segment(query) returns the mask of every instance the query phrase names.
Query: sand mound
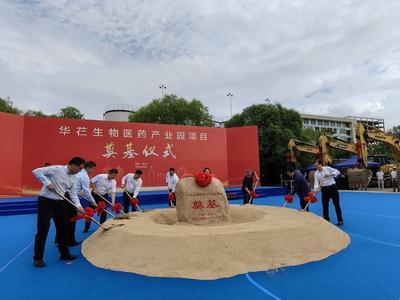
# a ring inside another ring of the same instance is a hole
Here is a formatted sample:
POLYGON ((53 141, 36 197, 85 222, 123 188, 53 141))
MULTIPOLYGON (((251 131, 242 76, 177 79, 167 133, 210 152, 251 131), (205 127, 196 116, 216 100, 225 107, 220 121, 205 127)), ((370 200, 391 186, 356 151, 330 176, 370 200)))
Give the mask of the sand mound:
POLYGON ((150 276, 191 278, 196 279, 215 279, 248 272, 272 269, 284 266, 293 266, 323 259, 347 247, 350 242, 349 236, 335 226, 311 213, 300 212, 293 209, 265 206, 230 206, 231 222, 215 225, 201 226, 178 222, 175 209, 163 209, 142 213, 133 213, 131 220, 109 220, 108 222, 116 224, 125 224, 104 232, 99 229, 84 242, 82 248, 83 255, 94 265, 103 268, 136 273, 150 276))

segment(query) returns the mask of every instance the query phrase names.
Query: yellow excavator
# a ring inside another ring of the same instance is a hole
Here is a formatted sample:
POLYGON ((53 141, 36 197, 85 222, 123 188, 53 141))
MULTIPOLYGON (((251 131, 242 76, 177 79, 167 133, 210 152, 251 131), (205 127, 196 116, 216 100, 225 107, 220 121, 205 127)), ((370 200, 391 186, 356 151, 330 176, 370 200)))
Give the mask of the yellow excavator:
POLYGON ((367 128, 361 123, 357 123, 356 132, 357 139, 360 146, 361 156, 367 165, 367 158, 368 148, 367 141, 372 140, 381 142, 389 146, 392 152, 392 156, 396 163, 397 164, 389 164, 382 166, 382 170, 386 173, 390 171, 394 166, 400 164, 400 142, 398 138, 393 135, 376 128, 367 128))
POLYGON ((328 136, 324 134, 321 134, 319 138, 319 146, 321 151, 324 156, 329 154, 328 147, 340 150, 347 152, 352 153, 363 159, 364 165, 365 163, 367 168, 368 161, 366 156, 364 160, 363 152, 362 154, 361 152, 361 147, 359 143, 355 144, 354 143, 346 142, 336 138, 328 136))
POLYGON ((320 147, 301 141, 294 139, 290 139, 288 143, 289 154, 290 156, 289 161, 293 162, 297 162, 296 155, 296 151, 301 152, 313 154, 315 155, 315 157, 319 159, 320 159, 321 157, 325 164, 330 165, 334 162, 327 152, 324 154, 321 153, 320 147))

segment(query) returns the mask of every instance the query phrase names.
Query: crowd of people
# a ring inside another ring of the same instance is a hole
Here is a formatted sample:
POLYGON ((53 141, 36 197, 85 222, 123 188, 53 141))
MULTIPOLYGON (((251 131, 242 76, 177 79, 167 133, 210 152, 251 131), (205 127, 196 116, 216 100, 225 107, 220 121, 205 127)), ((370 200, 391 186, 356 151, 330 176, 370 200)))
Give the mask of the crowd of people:
MULTIPOLYGON (((81 244, 75 239, 76 223, 70 221, 70 219, 75 217, 78 212, 84 213, 81 201, 84 200, 88 201, 91 208, 96 209, 100 202, 108 202, 114 207, 116 200, 116 191, 117 185, 116 178, 118 174, 118 169, 112 168, 105 174, 98 174, 90 179, 89 175, 94 173, 96 167, 96 163, 92 161, 86 161, 80 157, 75 157, 70 160, 66 166, 60 165, 51 165, 47 162, 45 167, 34 169, 32 174, 43 184, 38 197, 37 230, 34 243, 34 254, 33 258, 35 267, 45 267, 43 259, 45 247, 51 219, 53 219, 56 229, 56 234, 55 241, 58 245, 61 260, 73 260, 78 257, 70 253, 69 248, 81 244)), ((135 170, 135 172, 126 174, 122 179, 121 187, 124 191, 124 201, 123 209, 125 213, 129 212, 132 198, 137 197, 142 185, 141 177, 143 170, 135 170)), ((100 224, 104 223, 107 218, 107 213, 103 210, 100 216, 100 224)), ((91 223, 90 219, 85 224, 83 232, 89 232, 91 223)), ((132 205, 132 211, 136 211, 136 207, 132 205)))

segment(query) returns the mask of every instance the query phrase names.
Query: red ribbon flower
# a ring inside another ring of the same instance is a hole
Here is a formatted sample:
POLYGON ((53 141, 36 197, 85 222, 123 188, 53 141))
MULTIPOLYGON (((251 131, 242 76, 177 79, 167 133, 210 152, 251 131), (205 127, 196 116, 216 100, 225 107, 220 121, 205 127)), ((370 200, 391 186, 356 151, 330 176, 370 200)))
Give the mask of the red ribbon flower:
POLYGON ((138 199, 135 197, 136 198, 132 198, 131 202, 133 206, 135 206, 136 207, 139 203, 138 199))
POLYGON ((95 211, 99 217, 102 213, 103 213, 106 208, 106 202, 102 201, 101 200, 98 204, 98 206, 97 206, 95 211))
POLYGON ((287 195, 285 195, 284 200, 289 203, 292 203, 294 199, 294 196, 289 194, 287 195))
POLYGON ((212 181, 212 176, 210 174, 202 172, 195 174, 195 180, 198 186, 202 187, 203 188, 209 185, 212 181))
POLYGON ((90 217, 93 217, 94 215, 94 210, 92 208, 89 207, 85 208, 83 213, 80 213, 75 216, 69 220, 72 222, 75 222, 80 219, 85 219, 86 222, 88 222, 90 221, 90 217))
POLYGON ((251 197, 253 198, 257 198, 258 196, 255 191, 251 191, 250 194, 251 197))
POLYGON ((122 211, 122 205, 119 203, 114 203, 116 204, 112 206, 112 210, 117 213, 120 213, 118 212, 122 211))
POLYGON ((313 192, 309 192, 308 195, 309 201, 312 203, 314 203, 318 201, 318 199, 313 192))
POLYGON ((169 193, 168 197, 169 201, 174 201, 175 200, 175 196, 174 193, 170 192, 172 193, 169 193))

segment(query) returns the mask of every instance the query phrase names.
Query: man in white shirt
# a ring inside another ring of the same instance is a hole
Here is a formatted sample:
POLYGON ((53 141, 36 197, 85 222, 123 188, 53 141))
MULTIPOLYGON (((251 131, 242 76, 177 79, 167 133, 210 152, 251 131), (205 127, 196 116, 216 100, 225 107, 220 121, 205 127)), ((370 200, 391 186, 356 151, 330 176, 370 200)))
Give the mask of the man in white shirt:
POLYGON ((378 186, 379 189, 384 189, 384 171, 383 173, 382 169, 378 169, 380 170, 376 173, 378 186))
MULTIPOLYGON (((109 170, 108 174, 99 174, 90 179, 94 186, 94 188, 91 194, 97 204, 100 202, 104 202, 107 204, 102 198, 109 199, 109 193, 111 193, 111 201, 112 205, 115 205, 116 183, 115 179, 118 174, 118 170, 114 168, 109 170)), ((107 218, 107 213, 103 212, 100 216, 100 224, 104 223, 107 218)), ((84 233, 89 231, 91 222, 85 223, 84 233)))
POLYGON ((393 192, 396 192, 396 189, 398 193, 399 191, 398 182, 397 169, 395 166, 391 172, 391 176, 392 182, 393 192))
POLYGON ((329 200, 332 199, 336 212, 338 222, 336 226, 342 226, 343 222, 342 213, 339 200, 339 194, 334 177, 340 175, 340 172, 336 169, 327 166, 323 166, 323 162, 319 159, 315 164, 317 169, 314 175, 314 190, 317 190, 319 186, 321 187, 323 210, 323 216, 325 220, 329 221, 329 200))
MULTIPOLYGON (((124 213, 128 213, 132 198, 137 198, 143 183, 141 177, 143 173, 143 171, 138 169, 133 173, 129 173, 125 175, 122 179, 121 187, 127 191, 123 192, 124 208, 124 213)), ((136 206, 132 204, 132 211, 137 211, 137 207, 136 206)))
POLYGON ((34 264, 37 268, 46 266, 43 260, 46 240, 50 226, 50 220, 53 219, 59 235, 59 251, 61 260, 73 260, 78 257, 70 254, 67 243, 67 229, 68 225, 67 208, 67 201, 57 194, 64 195, 68 192, 71 200, 81 212, 83 210, 76 192, 76 174, 83 168, 85 161, 79 157, 73 157, 66 166, 57 165, 46 167, 36 169, 32 171, 33 175, 43 184, 38 197, 37 228, 37 232, 35 236, 34 253, 34 264))
POLYGON ((170 195, 172 192, 174 201, 170 200, 168 201, 169 205, 169 207, 173 207, 176 206, 175 189, 177 182, 178 184, 179 178, 175 172, 175 170, 174 168, 170 168, 166 175, 166 182, 170 195))
MULTIPOLYGON (((96 166, 95 162, 91 161, 87 161, 84 165, 84 169, 81 170, 76 176, 77 180, 76 185, 76 189, 78 196, 81 195, 89 202, 91 207, 96 207, 97 205, 94 199, 91 194, 90 187, 90 181, 89 174, 93 173, 96 166)), ((75 240, 75 236, 76 226, 76 222, 70 222, 69 220, 77 215, 76 209, 70 204, 67 205, 68 217, 68 225, 67 242, 69 247, 77 246, 81 243, 75 240)), ((59 234, 57 231, 55 241, 57 244, 59 239, 59 234)), ((69 198, 69 194, 66 194, 66 197, 69 198)))

